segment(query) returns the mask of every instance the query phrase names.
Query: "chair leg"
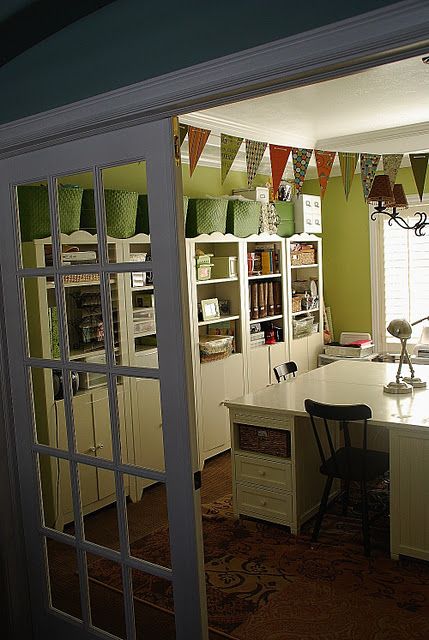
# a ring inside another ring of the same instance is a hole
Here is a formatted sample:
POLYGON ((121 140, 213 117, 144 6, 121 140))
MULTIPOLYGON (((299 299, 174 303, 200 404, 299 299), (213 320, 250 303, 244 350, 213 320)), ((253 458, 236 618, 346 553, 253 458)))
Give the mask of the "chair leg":
POLYGON ((362 511, 362 526, 364 547, 365 555, 370 557, 370 536, 368 514, 368 508, 367 491, 366 482, 362 480, 361 485, 362 511))
POLYGON ((323 517, 326 511, 328 500, 332 485, 333 477, 328 476, 326 480, 325 487, 322 496, 318 513, 316 519, 312 535, 311 541, 316 542, 318 538, 319 533, 323 517))
POLYGON ((346 480, 344 485, 343 502, 343 515, 346 516, 348 512, 349 497, 350 481, 346 480))

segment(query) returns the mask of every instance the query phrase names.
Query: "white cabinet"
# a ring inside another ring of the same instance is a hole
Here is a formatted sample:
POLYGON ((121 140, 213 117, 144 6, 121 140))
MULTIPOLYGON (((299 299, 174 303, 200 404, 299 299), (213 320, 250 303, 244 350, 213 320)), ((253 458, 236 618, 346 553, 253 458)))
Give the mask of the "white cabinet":
MULTIPOLYGON (((137 379, 135 382, 135 394, 137 402, 137 411, 134 410, 133 417, 136 423, 134 432, 136 440, 138 438, 137 446, 139 451, 138 460, 139 465, 149 469, 161 471, 165 469, 163 441, 162 418, 159 385, 159 380, 143 379, 137 379)), ((139 484, 140 490, 153 483, 149 480, 142 480, 139 484)), ((138 491, 137 498, 140 498, 140 491, 138 491)))
POLYGON ((267 345, 250 349, 248 361, 249 374, 248 391, 252 392, 271 384, 277 383, 275 377, 273 370, 276 366, 283 363, 289 359, 285 350, 285 343, 279 343, 272 345, 267 345))
POLYGON ((299 372, 305 372, 317 367, 317 359, 323 348, 323 281, 322 258, 322 245, 321 238, 310 234, 302 233, 286 238, 286 254, 288 277, 289 323, 289 341, 290 359, 296 362, 299 372))
POLYGON ((298 233, 322 233, 321 196, 301 194, 299 196, 294 204, 294 211, 295 231, 298 233))

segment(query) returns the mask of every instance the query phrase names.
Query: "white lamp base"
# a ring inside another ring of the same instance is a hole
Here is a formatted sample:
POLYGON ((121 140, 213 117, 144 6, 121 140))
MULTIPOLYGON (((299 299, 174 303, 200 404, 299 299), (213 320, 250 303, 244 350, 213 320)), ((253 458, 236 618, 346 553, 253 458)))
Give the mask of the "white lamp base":
POLYGON ((425 388, 428 386, 427 385, 426 381, 424 381, 417 377, 413 378, 409 377, 404 377, 403 379, 406 383, 411 385, 414 388, 425 388))
POLYGON ((409 394, 413 392, 413 387, 405 382, 391 382, 383 387, 385 393, 394 394, 409 394))

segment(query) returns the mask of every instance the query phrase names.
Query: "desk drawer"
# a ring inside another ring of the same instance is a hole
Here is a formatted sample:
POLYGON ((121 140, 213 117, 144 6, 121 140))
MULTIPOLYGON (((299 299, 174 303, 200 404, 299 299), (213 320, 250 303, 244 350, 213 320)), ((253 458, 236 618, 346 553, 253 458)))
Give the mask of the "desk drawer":
POLYGON ((275 492, 266 489, 237 484, 236 486, 237 494, 237 507, 240 514, 253 516, 274 522, 279 522, 287 524, 293 521, 293 495, 289 493, 275 492))
POLYGON ((245 482, 255 484, 276 490, 292 491, 292 465, 287 462, 276 462, 239 454, 235 455, 236 482, 245 482))

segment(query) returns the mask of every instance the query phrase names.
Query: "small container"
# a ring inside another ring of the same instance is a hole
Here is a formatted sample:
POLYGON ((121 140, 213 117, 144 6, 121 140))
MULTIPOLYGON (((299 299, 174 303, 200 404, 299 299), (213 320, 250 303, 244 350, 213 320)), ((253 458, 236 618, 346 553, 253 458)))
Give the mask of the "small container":
POLYGON ((211 273, 213 265, 212 260, 213 254, 202 254, 195 257, 196 264, 196 268, 197 280, 207 280, 211 279, 211 273))

